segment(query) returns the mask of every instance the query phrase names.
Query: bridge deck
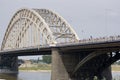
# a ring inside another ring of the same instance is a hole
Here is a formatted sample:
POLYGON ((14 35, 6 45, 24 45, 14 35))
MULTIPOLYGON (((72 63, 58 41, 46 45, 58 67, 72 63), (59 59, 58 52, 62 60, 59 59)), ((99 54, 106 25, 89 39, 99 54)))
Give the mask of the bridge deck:
POLYGON ((42 55, 51 54, 52 47, 53 48, 57 48, 64 51, 68 51, 75 50, 84 51, 99 50, 107 50, 111 51, 109 50, 114 51, 119 51, 120 49, 120 41, 111 41, 107 42, 103 42, 91 43, 79 43, 81 42, 71 43, 61 44, 51 45, 37 46, 35 47, 23 48, 10 50, 0 51, 0 55, 7 54, 5 55, 9 55, 13 54, 19 56, 25 55, 23 56, 28 55, 42 55))

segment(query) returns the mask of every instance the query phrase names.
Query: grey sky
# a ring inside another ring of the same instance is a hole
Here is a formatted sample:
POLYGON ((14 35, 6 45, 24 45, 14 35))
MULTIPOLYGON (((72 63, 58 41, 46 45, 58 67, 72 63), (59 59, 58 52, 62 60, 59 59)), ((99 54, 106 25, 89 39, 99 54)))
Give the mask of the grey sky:
POLYGON ((75 30, 80 38, 81 39, 85 38, 89 38, 89 36, 98 37, 114 35, 119 35, 120 33, 119 28, 120 30, 120 0, 1 0, 0 3, 0 39, 0 44, 1 44, 5 31, 10 20, 16 11, 20 8, 26 7, 31 8, 45 8, 50 9, 55 11, 65 18, 69 23, 75 30))

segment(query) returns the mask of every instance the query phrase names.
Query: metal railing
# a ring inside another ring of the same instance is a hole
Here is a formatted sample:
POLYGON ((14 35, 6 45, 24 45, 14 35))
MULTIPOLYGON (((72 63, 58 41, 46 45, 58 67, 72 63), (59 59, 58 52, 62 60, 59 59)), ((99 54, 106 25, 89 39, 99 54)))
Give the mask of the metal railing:
POLYGON ((63 43, 58 43, 56 44, 61 46, 64 45, 69 45, 82 44, 87 44, 98 43, 107 42, 120 41, 120 35, 116 35, 118 36, 112 36, 106 37, 92 38, 91 36, 91 38, 79 40, 75 42, 71 42, 63 43))

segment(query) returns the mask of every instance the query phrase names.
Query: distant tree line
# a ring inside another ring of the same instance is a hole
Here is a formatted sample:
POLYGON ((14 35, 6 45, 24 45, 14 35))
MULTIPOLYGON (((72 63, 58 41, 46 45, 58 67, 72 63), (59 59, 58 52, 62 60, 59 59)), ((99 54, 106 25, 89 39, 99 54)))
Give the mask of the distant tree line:
POLYGON ((117 61, 113 64, 116 65, 120 65, 120 59, 119 61, 117 61))
POLYGON ((51 62, 51 55, 45 55, 43 56, 42 57, 42 61, 45 63, 50 64, 51 62))
POLYGON ((41 60, 40 58, 37 59, 30 59, 31 63, 42 63, 51 64, 51 55, 43 55, 41 60))

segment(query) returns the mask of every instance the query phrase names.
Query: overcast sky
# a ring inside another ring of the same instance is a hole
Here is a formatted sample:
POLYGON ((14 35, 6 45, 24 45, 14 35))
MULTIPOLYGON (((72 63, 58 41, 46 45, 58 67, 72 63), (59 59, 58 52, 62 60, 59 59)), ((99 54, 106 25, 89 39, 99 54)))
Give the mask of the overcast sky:
POLYGON ((10 20, 16 11, 20 8, 26 7, 29 8, 40 8, 38 9, 44 8, 56 11, 58 13, 65 18, 74 29, 78 35, 80 39, 87 38, 88 38, 91 36, 95 37, 93 38, 100 37, 114 35, 119 35, 120 33, 120 0, 0 0, 0 36, 0 45, 3 39, 4 34, 8 25, 10 21, 10 20))

